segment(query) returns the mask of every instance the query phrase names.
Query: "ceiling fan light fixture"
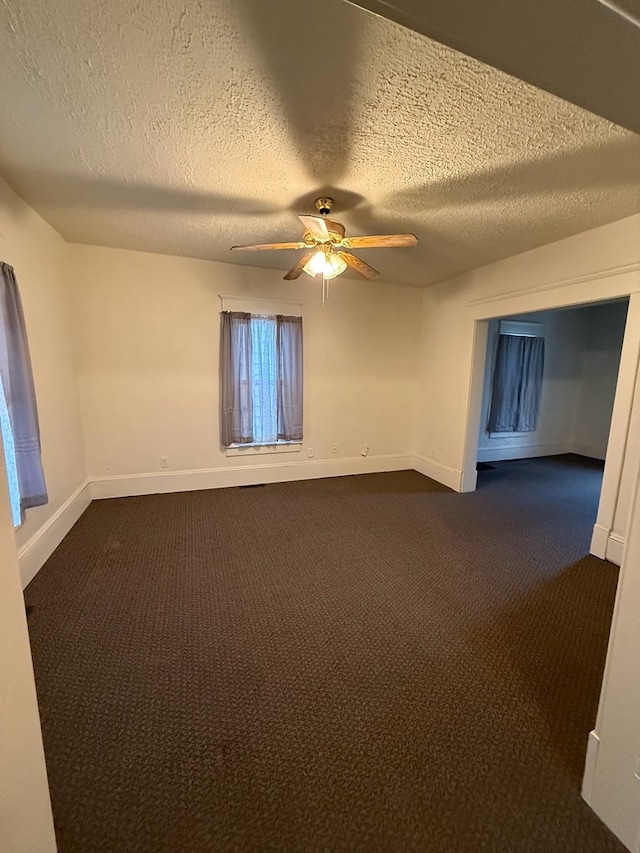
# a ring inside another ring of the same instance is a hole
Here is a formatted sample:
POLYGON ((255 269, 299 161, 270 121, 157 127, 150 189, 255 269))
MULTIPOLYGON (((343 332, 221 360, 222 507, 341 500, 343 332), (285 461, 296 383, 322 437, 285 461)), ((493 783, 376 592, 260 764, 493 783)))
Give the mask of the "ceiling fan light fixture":
POLYGON ((336 277, 346 270, 347 266, 346 262, 338 255, 334 253, 326 254, 324 250, 318 250, 307 263, 303 268, 306 273, 313 277, 322 273, 325 279, 331 279, 336 277))
POLYGON ((346 237, 344 224, 328 218, 334 203, 332 198, 323 197, 316 200, 316 207, 319 215, 298 214, 298 218, 304 228, 302 241, 294 242, 284 242, 231 246, 234 251, 293 250, 304 250, 305 254, 300 257, 282 278, 288 281, 297 280, 304 272, 313 277, 323 277, 323 306, 328 293, 327 282, 341 274, 348 268, 364 280, 373 280, 380 276, 380 272, 348 250, 356 249, 387 248, 403 248, 417 245, 418 241, 414 234, 368 235, 352 237, 346 237))

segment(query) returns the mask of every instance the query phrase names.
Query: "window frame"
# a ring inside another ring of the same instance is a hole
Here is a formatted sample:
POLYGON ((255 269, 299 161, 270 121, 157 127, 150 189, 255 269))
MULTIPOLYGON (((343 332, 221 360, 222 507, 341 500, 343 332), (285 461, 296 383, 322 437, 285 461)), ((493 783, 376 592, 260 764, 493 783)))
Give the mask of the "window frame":
MULTIPOLYGON (((302 309, 303 305, 302 301, 285 300, 266 297, 250 296, 242 296, 234 294, 219 294, 222 311, 242 311, 258 317, 265 317, 274 318, 278 315, 303 317, 302 309)), ((278 453, 301 453, 304 439, 296 440, 277 439, 267 442, 235 443, 227 446, 221 445, 227 457, 235 457, 261 455, 272 455, 278 453)))

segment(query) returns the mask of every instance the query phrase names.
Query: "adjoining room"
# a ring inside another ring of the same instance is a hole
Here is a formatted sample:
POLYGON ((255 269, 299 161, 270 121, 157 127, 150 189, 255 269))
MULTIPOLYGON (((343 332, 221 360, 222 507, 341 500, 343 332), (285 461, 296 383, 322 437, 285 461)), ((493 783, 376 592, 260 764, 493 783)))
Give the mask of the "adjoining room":
MULTIPOLYGON (((615 399, 628 307, 628 298, 610 302, 517 315, 489 321, 477 458, 480 484, 507 476, 516 469, 530 472, 532 480, 522 479, 526 489, 540 479, 540 487, 548 488, 547 476, 554 477, 554 489, 559 491, 565 478, 574 481, 575 494, 593 506, 593 526, 596 521, 615 399)), ((619 564, 619 555, 610 553, 608 558, 619 564)))

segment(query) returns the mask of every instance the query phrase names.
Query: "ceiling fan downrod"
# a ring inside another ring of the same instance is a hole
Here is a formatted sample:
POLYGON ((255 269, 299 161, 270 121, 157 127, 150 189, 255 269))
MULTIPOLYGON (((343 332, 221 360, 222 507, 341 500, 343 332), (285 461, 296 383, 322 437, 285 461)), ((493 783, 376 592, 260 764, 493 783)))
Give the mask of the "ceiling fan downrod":
MULTIPOLYGON (((327 197, 320 197, 315 200, 315 206, 319 214, 326 219, 329 215, 334 204, 334 199, 327 197)), ((322 307, 325 307, 329 294, 329 279, 327 279, 323 272, 322 277, 322 307)), ((331 249, 331 244, 326 244, 324 251, 328 260, 331 249)))

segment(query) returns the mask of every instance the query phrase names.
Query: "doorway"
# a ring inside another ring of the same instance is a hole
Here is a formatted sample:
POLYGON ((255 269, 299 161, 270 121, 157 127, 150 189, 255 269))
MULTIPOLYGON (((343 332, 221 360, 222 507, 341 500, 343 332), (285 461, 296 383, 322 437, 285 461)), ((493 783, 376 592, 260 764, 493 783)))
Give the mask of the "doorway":
POLYGON ((625 537, 631 485, 628 472, 634 470, 634 457, 640 454, 626 445, 631 415, 631 400, 635 386, 640 340, 640 303, 627 297, 518 314, 497 315, 476 321, 474 355, 463 479, 463 491, 474 491, 477 481, 492 474, 483 474, 482 469, 508 468, 520 460, 564 457, 575 473, 580 466, 589 470, 589 488, 596 490, 591 553, 620 564, 625 537), (544 367, 537 420, 524 431, 489 430, 496 358, 502 325, 507 335, 517 326, 544 339, 544 367))

